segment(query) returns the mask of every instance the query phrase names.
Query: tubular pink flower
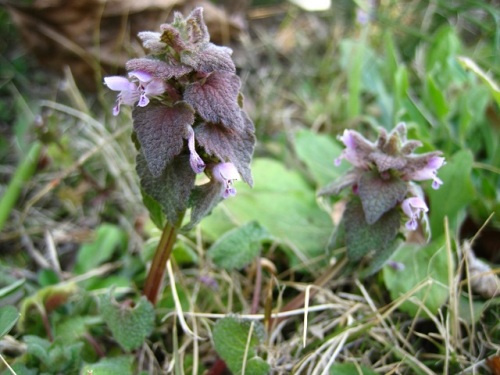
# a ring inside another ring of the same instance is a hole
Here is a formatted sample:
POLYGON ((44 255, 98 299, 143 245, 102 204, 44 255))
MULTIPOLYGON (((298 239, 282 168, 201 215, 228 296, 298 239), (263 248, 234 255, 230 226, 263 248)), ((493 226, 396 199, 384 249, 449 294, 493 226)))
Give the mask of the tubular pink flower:
POLYGON ((222 193, 222 197, 225 199, 231 196, 236 195, 236 190, 233 186, 233 181, 239 179, 239 174, 234 164, 228 162, 226 163, 220 163, 214 166, 212 173, 214 178, 218 181, 224 185, 224 190, 222 193))
POLYGON ((404 224, 408 230, 416 230, 418 226, 418 220, 423 212, 427 212, 428 208, 425 202, 421 198, 417 197, 411 197, 404 200, 401 205, 403 212, 411 219, 404 224))
POLYGON ((432 188, 437 189, 443 184, 442 180, 437 177, 437 170, 445 164, 445 157, 432 156, 428 161, 426 166, 422 169, 416 171, 406 176, 410 180, 419 181, 433 179, 432 188))
POLYGON ((189 131, 188 146, 190 153, 190 164, 194 172, 198 174, 204 171, 205 167, 205 163, 196 151, 195 146, 195 135, 193 129, 189 126, 189 131))

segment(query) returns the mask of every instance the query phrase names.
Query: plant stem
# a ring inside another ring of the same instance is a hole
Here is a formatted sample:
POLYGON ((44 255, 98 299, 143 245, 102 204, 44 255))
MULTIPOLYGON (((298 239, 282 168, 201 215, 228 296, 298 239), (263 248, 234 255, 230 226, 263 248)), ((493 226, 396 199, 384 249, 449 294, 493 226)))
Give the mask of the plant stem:
POLYGON ((146 281, 144 286, 143 293, 152 304, 156 305, 159 292, 166 270, 166 263, 170 257, 176 240, 179 227, 184 215, 182 214, 176 225, 173 225, 167 222, 163 230, 161 238, 156 250, 151 266, 148 273, 146 281))

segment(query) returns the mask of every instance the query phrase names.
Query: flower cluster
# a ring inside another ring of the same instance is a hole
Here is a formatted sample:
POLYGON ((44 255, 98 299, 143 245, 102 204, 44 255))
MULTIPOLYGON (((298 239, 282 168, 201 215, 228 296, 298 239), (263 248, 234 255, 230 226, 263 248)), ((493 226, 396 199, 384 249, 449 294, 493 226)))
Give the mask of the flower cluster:
POLYGON ((407 139, 405 123, 400 123, 389 135, 384 129, 380 129, 380 135, 376 142, 371 142, 354 130, 346 130, 339 138, 346 147, 335 161, 335 165, 339 166, 343 159, 355 166, 341 182, 336 182, 323 190, 321 194, 336 194, 345 187, 352 186, 354 190, 361 194, 361 200, 365 211, 375 209, 376 212, 365 212, 367 222, 372 223, 399 203, 403 212, 409 219, 406 223, 406 228, 410 230, 417 229, 418 221, 428 210, 421 190, 413 181, 433 180, 432 187, 437 190, 442 183, 437 174, 437 170, 446 162, 439 151, 422 154, 413 154, 414 150, 422 145, 420 141, 407 139), (368 174, 373 177, 367 179, 368 174), (372 202, 373 198, 379 202, 372 202))
POLYGON ((406 229, 412 231, 417 230, 419 222, 427 222, 428 209, 422 188, 414 181, 432 180, 432 187, 437 190, 443 182, 437 175, 437 171, 446 162, 439 151, 415 155, 414 150, 422 145, 420 141, 407 139, 406 124, 400 123, 389 134, 382 128, 375 142, 369 141, 356 131, 346 129, 339 139, 346 146, 335 162, 338 167, 344 159, 354 167, 343 176, 321 190, 319 195, 336 195, 346 188, 352 188, 352 194, 347 202, 342 218, 332 238, 331 246, 346 246, 348 259, 352 262, 360 261, 365 255, 372 258, 364 274, 374 273, 388 260, 399 244, 402 217, 406 215, 405 224, 406 229))
POLYGON ((119 92, 112 114, 118 115, 122 105, 133 106, 134 138, 138 150, 137 169, 144 192, 161 204, 168 220, 176 222, 187 208, 191 207, 191 226, 196 223, 222 199, 237 194, 232 182, 240 177, 248 184, 252 185, 250 166, 255 140, 253 123, 242 109, 241 84, 231 57, 231 49, 213 44, 203 18, 202 8, 197 8, 186 18, 176 12, 172 23, 161 25, 160 32, 145 31, 138 34, 147 53, 147 57, 133 59, 127 62, 128 77, 114 76, 105 78, 104 82, 111 90, 119 92), (204 171, 211 181, 203 185, 195 185, 195 177, 204 171))

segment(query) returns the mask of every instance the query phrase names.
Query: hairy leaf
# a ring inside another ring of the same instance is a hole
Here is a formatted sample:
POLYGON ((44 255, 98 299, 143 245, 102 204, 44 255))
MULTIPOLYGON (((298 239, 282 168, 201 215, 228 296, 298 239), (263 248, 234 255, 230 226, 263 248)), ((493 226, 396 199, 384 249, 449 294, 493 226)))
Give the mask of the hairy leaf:
POLYGON ((271 238, 271 235, 258 223, 253 221, 227 232, 212 245, 206 254, 214 261, 214 263, 218 266, 228 270, 235 269, 240 269, 249 264, 258 254, 260 250, 262 242, 271 238))
POLYGON ((196 176, 190 165, 188 155, 180 155, 174 158, 172 162, 166 166, 160 176, 154 177, 151 173, 147 165, 145 158, 141 152, 137 157, 137 163, 136 167, 140 180, 141 186, 147 194, 160 203, 168 221, 174 224, 178 221, 180 212, 184 212, 187 207, 190 194, 194 186, 196 176))
POLYGON ((100 303, 100 309, 102 317, 108 326, 117 342, 126 350, 130 351, 137 348, 143 344, 147 336, 150 335, 154 327, 155 314, 153 305, 144 297, 133 307, 123 303, 116 302, 111 294, 101 298, 100 303))
POLYGON ((167 164, 171 163, 172 159, 182 151, 184 144, 183 139, 189 137, 189 127, 194 123, 194 112, 192 108, 184 102, 178 102, 172 107, 152 103, 145 107, 136 106, 133 112, 134 126, 134 130, 141 145, 141 149, 151 173, 154 177, 159 177, 167 164))
POLYGON ((192 11, 190 15, 186 18, 186 22, 188 27, 189 40, 193 43, 208 43, 210 39, 210 36, 206 25, 203 18, 203 7, 198 7, 192 11))
POLYGON ((368 224, 365 218, 365 214, 361 203, 358 199, 354 199, 348 202, 343 218, 344 222, 348 257, 352 261, 360 260, 364 256, 372 252, 377 253, 389 247, 396 236, 400 227, 400 214, 399 209, 395 208, 385 213, 372 225, 368 224))
POLYGON ((216 123, 222 122, 227 127, 233 129, 241 129, 244 125, 244 123, 238 103, 238 97, 240 86, 240 80, 235 74, 224 72, 214 72, 207 77, 200 81, 195 82, 187 86, 184 93, 184 100, 188 103, 193 106, 203 119, 209 122, 216 123))
POLYGON ((138 58, 130 60, 126 63, 126 69, 129 71, 137 70, 151 74, 155 78, 162 79, 166 81, 172 78, 178 78, 187 74, 192 71, 191 67, 179 63, 175 64, 174 62, 167 63, 166 61, 148 58, 138 58))
MULTIPOLYGON (((225 362, 230 370, 236 374, 241 374, 245 353, 247 356, 247 363, 256 357, 255 348, 262 341, 263 331, 263 326, 258 322, 252 322, 238 319, 231 317, 227 317, 218 321, 213 330, 213 338, 216 351, 225 362), (250 340, 248 340, 250 334, 250 330, 252 323, 254 325, 250 340), (249 346, 247 349, 247 343, 249 346)), ((254 374, 263 375, 269 372, 269 366, 262 367, 261 364, 250 365, 254 374), (254 370, 260 369, 260 372, 254 372, 254 370)))
POLYGON ((206 44, 187 50, 182 51, 180 54, 180 62, 191 67, 195 70, 203 73, 220 72, 235 73, 236 69, 233 61, 231 57, 232 51, 230 48, 222 46, 218 46, 212 43, 206 43, 206 44))
POLYGON ((437 314, 439 308, 445 303, 449 296, 450 285, 449 284, 450 280, 449 270, 454 270, 455 266, 447 264, 454 258, 448 256, 445 244, 444 238, 442 237, 423 247, 412 244, 407 244, 399 249, 395 254, 392 259, 404 265, 404 271, 398 271, 390 267, 385 267, 383 274, 385 284, 389 291, 393 300, 398 298, 411 292, 412 300, 407 300, 401 304, 400 309, 407 312, 413 316, 420 314, 427 315, 418 303, 422 303, 429 309, 432 314, 437 314))
POLYGON ((194 188, 190 200, 190 206, 192 206, 190 221, 182 230, 190 230, 202 220, 206 216, 210 214, 213 209, 222 199, 222 192, 224 188, 223 184, 220 183, 214 179, 207 183, 194 188))
POLYGON ((322 196, 326 195, 327 196, 337 195, 344 189, 357 183, 359 177, 357 173, 352 171, 335 180, 319 190, 318 195, 322 196))
POLYGON ((207 153, 220 159, 221 162, 231 162, 235 165, 243 180, 252 186, 253 182, 250 169, 250 164, 252 157, 255 143, 254 128, 253 123, 243 111, 241 111, 245 124, 244 128, 240 129, 228 129, 219 124, 209 123, 202 124, 195 129, 197 142, 203 147, 207 153))
POLYGON ((365 172, 359 180, 358 190, 362 203, 366 221, 370 225, 375 223, 382 215, 390 210, 400 202, 404 200, 407 190, 407 183, 394 176, 389 176, 382 178, 377 172, 365 172))

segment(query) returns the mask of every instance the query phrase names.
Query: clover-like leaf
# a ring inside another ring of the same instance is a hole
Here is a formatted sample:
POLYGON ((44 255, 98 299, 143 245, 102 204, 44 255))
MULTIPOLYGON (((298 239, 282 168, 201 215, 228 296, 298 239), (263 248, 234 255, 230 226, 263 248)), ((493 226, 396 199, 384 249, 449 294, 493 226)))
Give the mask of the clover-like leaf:
POLYGON ((155 314, 153 305, 144 297, 133 307, 127 303, 120 303, 116 302, 111 294, 100 299, 100 309, 102 317, 108 326, 117 342, 126 350, 130 351, 137 348, 143 344, 145 340, 151 333, 154 327, 155 314))
POLYGON ((374 223, 370 225, 366 220, 362 204, 358 199, 354 199, 348 202, 343 217, 348 256, 351 261, 355 261, 359 260, 364 256, 370 253, 378 253, 390 246, 393 241, 396 237, 400 226, 401 215, 399 209, 394 208, 384 214, 374 223))
POLYGON ((405 198, 407 191, 407 183, 396 176, 388 175, 383 177, 375 172, 366 172, 360 177, 358 185, 358 192, 361 199, 365 216, 366 222, 370 225, 376 222, 382 215, 390 210, 405 198))
POLYGON ((183 76, 187 74, 192 71, 191 67, 179 63, 175 63, 172 61, 168 62, 156 59, 146 58, 137 58, 129 60, 126 64, 126 68, 128 71, 132 71, 136 70, 144 72, 149 73, 152 77, 162 79, 166 81, 172 78, 178 78, 183 76))
POLYGON ((151 103, 146 107, 135 107, 133 112, 134 126, 134 130, 140 143, 142 153, 146 159, 149 170, 154 177, 159 177, 167 164, 171 163, 172 159, 182 151, 184 144, 184 138, 189 138, 189 127, 194 123, 194 112, 192 108, 184 102, 177 102, 173 107, 151 103))
POLYGON ((214 72, 202 80, 195 82, 187 86, 184 93, 184 100, 192 106, 200 115, 205 120, 209 122, 216 123, 222 122, 226 126, 232 129, 242 128, 244 123, 238 103, 238 98, 240 86, 240 80, 235 74, 224 72, 214 72))
POLYGON ((248 117, 245 112, 241 111, 241 115, 245 122, 244 128, 240 129, 228 129, 220 124, 208 123, 202 124, 196 128, 196 138, 198 142, 205 150, 209 154, 218 158, 223 162, 230 162, 235 165, 243 180, 252 186, 253 182, 250 169, 250 163, 252 158, 255 142, 254 127, 252 122, 248 117))
POLYGON ((164 169, 160 176, 156 177, 151 174, 143 154, 139 153, 137 157, 137 162, 136 169, 139 176, 141 185, 143 189, 147 194, 160 203, 168 221, 175 224, 179 218, 179 213, 185 211, 188 205, 189 197, 194 186, 196 176, 190 165, 188 155, 179 155, 164 169))

